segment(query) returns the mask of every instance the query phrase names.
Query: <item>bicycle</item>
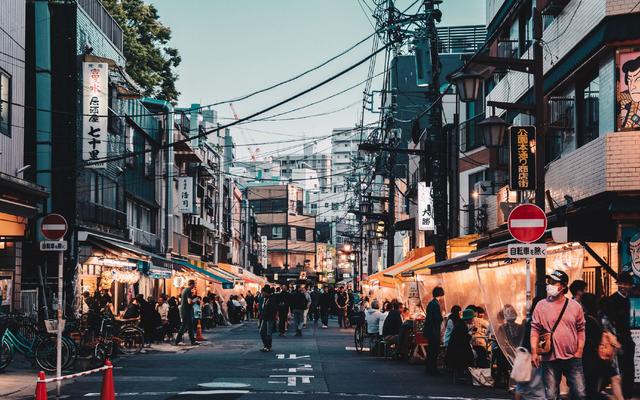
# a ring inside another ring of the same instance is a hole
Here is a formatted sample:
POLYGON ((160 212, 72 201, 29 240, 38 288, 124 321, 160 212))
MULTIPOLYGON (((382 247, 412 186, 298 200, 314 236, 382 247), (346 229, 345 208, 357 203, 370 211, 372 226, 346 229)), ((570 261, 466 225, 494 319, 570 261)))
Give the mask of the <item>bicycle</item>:
POLYGON ((142 351, 144 344, 144 331, 136 325, 137 320, 126 320, 120 321, 110 316, 104 315, 102 320, 96 343, 94 349, 94 357, 102 362, 109 357, 117 350, 126 355, 133 355, 138 354, 142 351))
MULTIPOLYGON (((35 360, 36 364, 42 369, 48 371, 52 371, 56 370, 57 353, 57 341, 55 336, 44 334, 38 334, 31 340, 16 332, 12 332, 11 328, 6 328, 2 337, 0 348, 0 370, 7 368, 13 359, 14 354, 17 352, 23 355, 28 359, 35 360)), ((75 361, 76 354, 75 345, 69 338, 63 336, 62 341, 62 368, 65 369, 71 366, 75 361)))

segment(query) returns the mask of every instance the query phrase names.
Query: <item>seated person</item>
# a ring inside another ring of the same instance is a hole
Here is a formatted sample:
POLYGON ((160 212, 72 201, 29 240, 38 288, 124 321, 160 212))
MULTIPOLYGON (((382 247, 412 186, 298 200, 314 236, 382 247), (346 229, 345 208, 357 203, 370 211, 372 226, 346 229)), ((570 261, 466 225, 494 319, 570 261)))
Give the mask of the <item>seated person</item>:
POLYGON ((386 341, 390 343, 397 344, 398 340, 398 336, 400 332, 400 328, 403 322, 400 310, 401 304, 395 301, 392 305, 392 310, 388 314, 384 321, 382 331, 382 335, 386 341))
POLYGON ((367 334, 372 335, 379 336, 381 314, 379 310, 380 306, 378 301, 374 300, 371 304, 371 308, 365 311, 365 320, 367 324, 367 334))
POLYGON ((392 308, 392 303, 390 302, 385 302, 383 305, 383 309, 381 313, 379 324, 379 330, 378 334, 383 337, 383 330, 384 322, 392 308))

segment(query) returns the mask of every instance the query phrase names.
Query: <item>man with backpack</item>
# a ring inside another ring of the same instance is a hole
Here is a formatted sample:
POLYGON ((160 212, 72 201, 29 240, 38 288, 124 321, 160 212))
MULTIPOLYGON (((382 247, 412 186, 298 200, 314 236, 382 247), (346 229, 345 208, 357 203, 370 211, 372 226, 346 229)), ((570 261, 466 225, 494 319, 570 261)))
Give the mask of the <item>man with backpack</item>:
POLYGON ((586 393, 582 359, 585 342, 585 319, 582 306, 574 300, 569 299, 565 296, 568 290, 568 276, 564 271, 556 270, 551 274, 547 276, 547 298, 539 302, 533 311, 530 338, 532 363, 536 367, 542 367, 542 375, 547 399, 558 399, 560 381, 563 375, 566 377, 572 399, 586 399, 586 393))
POLYGON ((621 346, 621 352, 618 356, 618 364, 622 380, 622 389, 625 400, 633 397, 633 392, 635 372, 634 356, 635 352, 635 343, 631 337, 630 324, 630 304, 629 295, 633 285, 633 275, 627 272, 619 274, 617 282, 618 288, 617 292, 612 295, 608 298, 607 315, 610 321, 615 329, 617 338, 621 346))

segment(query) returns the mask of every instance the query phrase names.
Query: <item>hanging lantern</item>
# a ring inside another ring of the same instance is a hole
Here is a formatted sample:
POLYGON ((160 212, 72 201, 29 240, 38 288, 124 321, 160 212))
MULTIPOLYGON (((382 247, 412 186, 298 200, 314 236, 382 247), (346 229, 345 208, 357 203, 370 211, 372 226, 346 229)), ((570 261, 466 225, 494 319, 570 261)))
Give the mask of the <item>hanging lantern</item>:
POLYGON ((462 102, 474 102, 478 97, 479 89, 483 80, 482 76, 478 74, 458 72, 450 76, 450 81, 456 85, 456 89, 459 97, 462 102))
POLYGON ((485 146, 489 148, 496 148, 502 146, 506 131, 510 124, 501 118, 494 115, 479 122, 477 125, 481 131, 485 146))

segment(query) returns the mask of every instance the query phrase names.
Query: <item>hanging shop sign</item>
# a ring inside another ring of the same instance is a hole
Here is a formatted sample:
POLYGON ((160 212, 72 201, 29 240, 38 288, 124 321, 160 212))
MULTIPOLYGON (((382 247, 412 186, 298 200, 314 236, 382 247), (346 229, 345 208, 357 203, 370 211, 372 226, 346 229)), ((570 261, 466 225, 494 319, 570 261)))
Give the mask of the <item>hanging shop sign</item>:
POLYGON ((173 286, 177 288, 181 288, 186 286, 187 280, 183 277, 181 276, 177 276, 173 278, 172 282, 173 286))
POLYGON ((268 241, 267 236, 261 236, 260 251, 261 261, 262 267, 263 269, 267 268, 268 262, 268 241))
POLYGON ((616 95, 617 102, 616 106, 617 118, 616 131, 624 131, 637 130, 640 126, 640 85, 640 49, 634 48, 626 48, 616 50, 616 62, 617 76, 616 95))
POLYGON ((184 214, 192 214, 194 207, 194 202, 193 177, 178 177, 179 199, 179 211, 184 214))
POLYGON ((412 281, 413 282, 409 282, 408 298, 419 298, 418 282, 412 281))
POLYGON ((98 161, 107 157, 108 147, 108 64, 103 63, 83 62, 83 95, 82 140, 82 160, 86 162, 93 162, 87 168, 103 169, 107 167, 105 162, 99 163, 98 161))
POLYGON ((435 228, 435 222, 433 216, 433 203, 432 188, 425 183, 427 182, 418 182, 418 212, 419 230, 424 231, 433 231, 435 228))
POLYGON ((536 130, 535 126, 512 126, 510 129, 510 190, 535 190, 536 177, 535 156, 536 130))

